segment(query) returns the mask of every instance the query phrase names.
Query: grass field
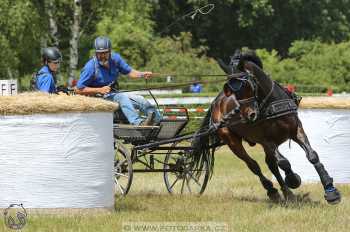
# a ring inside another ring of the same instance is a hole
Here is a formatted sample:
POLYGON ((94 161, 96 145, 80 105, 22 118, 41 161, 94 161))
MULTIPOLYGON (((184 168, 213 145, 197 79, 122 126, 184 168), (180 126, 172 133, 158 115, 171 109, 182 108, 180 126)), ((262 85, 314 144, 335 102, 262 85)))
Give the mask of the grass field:
MULTIPOLYGON (((298 195, 300 200, 292 203, 284 203, 274 204, 269 201, 265 192, 255 176, 246 168, 244 163, 239 160, 228 151, 227 147, 223 147, 216 154, 216 162, 214 174, 205 192, 201 197, 191 196, 168 195, 161 174, 135 174, 132 187, 127 197, 116 199, 116 212, 84 215, 75 214, 62 216, 57 216, 30 215, 26 226, 22 231, 107 231, 158 231, 154 230, 129 230, 131 227, 124 227, 134 222, 151 222, 155 225, 159 225, 163 222, 173 223, 177 225, 183 225, 187 222, 199 222, 210 225, 217 223, 224 226, 219 229, 203 231, 299 231, 350 231, 350 185, 337 185, 343 196, 342 202, 337 206, 328 205, 323 198, 323 191, 320 184, 304 184, 293 192, 298 195)), ((249 148, 248 150, 259 163, 266 175, 271 177, 264 162, 261 148, 249 148)), ((185 231, 183 226, 175 230, 172 226, 159 231, 185 231)), ((1 218, 0 225, 0 231, 13 231, 6 228, 1 218)), ((192 232, 201 230, 188 230, 192 232)))

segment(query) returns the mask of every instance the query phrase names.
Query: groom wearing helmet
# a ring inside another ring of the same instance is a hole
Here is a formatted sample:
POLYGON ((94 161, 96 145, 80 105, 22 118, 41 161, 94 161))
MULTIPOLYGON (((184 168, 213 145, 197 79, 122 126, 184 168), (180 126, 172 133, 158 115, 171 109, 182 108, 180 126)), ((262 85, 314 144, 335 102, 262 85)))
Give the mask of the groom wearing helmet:
POLYGON ((58 48, 54 47, 48 47, 43 49, 42 54, 42 59, 44 66, 35 74, 34 81, 34 89, 36 89, 43 92, 52 93, 57 93, 56 82, 56 75, 59 69, 60 63, 62 59, 62 56, 58 48))

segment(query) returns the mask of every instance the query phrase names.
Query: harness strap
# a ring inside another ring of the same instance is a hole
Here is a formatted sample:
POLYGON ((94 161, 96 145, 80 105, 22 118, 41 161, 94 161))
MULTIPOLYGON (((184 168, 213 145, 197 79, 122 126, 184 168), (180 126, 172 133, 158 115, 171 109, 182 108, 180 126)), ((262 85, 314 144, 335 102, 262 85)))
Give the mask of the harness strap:
POLYGON ((97 79, 98 73, 99 73, 98 66, 98 62, 96 56, 93 56, 94 65, 95 71, 94 69, 94 74, 93 78, 94 80, 97 79))
POLYGON ((259 107, 260 112, 264 107, 266 103, 272 94, 275 86, 275 82, 273 81, 272 80, 272 84, 271 88, 269 92, 265 97, 261 103, 259 107))
POLYGON ((271 102, 266 108, 265 112, 264 113, 264 118, 269 119, 278 117, 292 113, 297 113, 297 106, 293 100, 291 99, 281 99, 283 100, 279 100, 271 102))
POLYGON ((33 73, 30 81, 31 89, 31 90, 36 91, 34 90, 38 90, 36 83, 37 83, 37 78, 39 74, 39 72, 34 72, 36 73, 33 73))
POLYGON ((250 98, 239 100, 238 101, 239 103, 243 105, 251 102, 255 100, 255 97, 250 97, 250 98))
MULTIPOLYGON (((94 72, 93 80, 96 80, 98 76, 99 72, 98 65, 98 61, 96 56, 93 56, 94 68, 95 69, 94 72)), ((109 86, 115 90, 119 89, 119 85, 118 81, 114 81, 107 86, 109 86)), ((117 66, 117 64, 115 60, 111 59, 116 66, 117 66)))

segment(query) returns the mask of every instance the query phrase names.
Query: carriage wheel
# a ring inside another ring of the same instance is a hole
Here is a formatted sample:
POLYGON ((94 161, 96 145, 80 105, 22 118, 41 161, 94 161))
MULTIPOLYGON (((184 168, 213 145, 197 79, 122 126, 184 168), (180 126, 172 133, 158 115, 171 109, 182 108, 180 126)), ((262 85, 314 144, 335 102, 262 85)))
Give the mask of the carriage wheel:
POLYGON ((115 191, 116 195, 125 196, 128 192, 130 188, 132 182, 133 176, 132 163, 130 154, 125 146, 116 141, 115 144, 115 150, 114 169, 114 173, 115 191))
MULTIPOLYGON (((206 187, 209 177, 209 170, 208 164, 209 163, 205 162, 201 170, 198 170, 198 173, 191 167, 192 165, 190 158, 190 153, 185 151, 175 151, 178 153, 173 153, 170 149, 165 158, 164 165, 164 169, 166 170, 170 169, 172 171, 164 171, 164 179, 166 187, 169 193, 174 194, 202 194, 206 187)), ((176 147, 176 144, 172 145, 176 147)))

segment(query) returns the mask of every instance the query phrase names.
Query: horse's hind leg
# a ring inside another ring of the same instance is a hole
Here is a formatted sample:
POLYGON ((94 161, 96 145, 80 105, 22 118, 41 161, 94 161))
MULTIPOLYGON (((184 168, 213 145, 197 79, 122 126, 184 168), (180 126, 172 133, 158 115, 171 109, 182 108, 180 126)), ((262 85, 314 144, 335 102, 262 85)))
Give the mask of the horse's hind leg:
POLYGON ((248 167, 254 174, 258 176, 263 186, 267 191, 267 194, 269 198, 273 201, 280 201, 280 196, 277 189, 273 187, 273 183, 262 174, 260 167, 256 161, 250 157, 244 148, 242 144, 242 140, 239 138, 231 134, 230 133, 227 129, 222 129, 218 131, 220 136, 224 140, 227 145, 228 145, 235 155, 245 162, 248 167))
MULTIPOLYGON (((288 186, 283 179, 278 168, 278 155, 280 155, 277 150, 275 146, 272 147, 264 146, 264 150, 266 155, 265 160, 270 170, 276 178, 280 186, 284 196, 286 200, 294 200, 295 198, 294 194, 292 192, 289 188, 288 186)), ((290 168, 287 172, 289 172, 293 173, 290 168)), ((284 159, 288 162, 289 164, 288 160, 284 159)), ((286 167, 287 166, 283 167, 286 168, 286 167)))
POLYGON ((293 138, 294 141, 299 144, 306 153, 306 155, 308 159, 314 166, 320 178, 320 179, 325 191, 325 195, 324 196, 328 203, 332 204, 336 204, 340 202, 341 200, 341 195, 339 191, 335 188, 333 184, 333 180, 329 175, 322 163, 320 161, 317 152, 313 150, 306 135, 304 131, 301 123, 299 119, 298 124, 297 133, 295 138, 293 138))

